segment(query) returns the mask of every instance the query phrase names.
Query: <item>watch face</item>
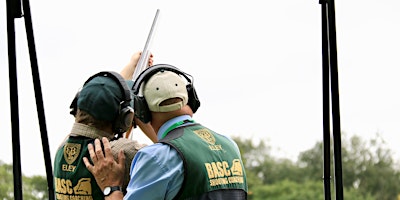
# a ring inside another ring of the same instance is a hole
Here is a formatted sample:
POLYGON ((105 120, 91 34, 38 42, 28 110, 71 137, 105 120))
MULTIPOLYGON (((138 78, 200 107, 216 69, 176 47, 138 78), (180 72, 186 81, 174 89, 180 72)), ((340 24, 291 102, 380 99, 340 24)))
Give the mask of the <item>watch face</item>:
POLYGON ((111 187, 106 187, 103 192, 105 196, 106 195, 109 195, 111 191, 111 187))

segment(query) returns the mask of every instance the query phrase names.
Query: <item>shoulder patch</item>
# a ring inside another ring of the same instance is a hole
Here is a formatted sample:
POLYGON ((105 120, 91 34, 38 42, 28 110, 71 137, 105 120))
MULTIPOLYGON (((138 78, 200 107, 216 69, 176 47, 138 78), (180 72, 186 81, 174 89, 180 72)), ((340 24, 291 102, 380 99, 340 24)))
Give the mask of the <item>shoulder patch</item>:
POLYGON ((65 159, 68 164, 72 164, 77 158, 80 152, 81 148, 81 144, 73 143, 66 143, 64 147, 64 157, 65 159))
POLYGON ((212 145, 214 145, 216 141, 216 140, 212 133, 207 129, 203 128, 204 129, 195 130, 194 133, 199 137, 209 144, 212 145))

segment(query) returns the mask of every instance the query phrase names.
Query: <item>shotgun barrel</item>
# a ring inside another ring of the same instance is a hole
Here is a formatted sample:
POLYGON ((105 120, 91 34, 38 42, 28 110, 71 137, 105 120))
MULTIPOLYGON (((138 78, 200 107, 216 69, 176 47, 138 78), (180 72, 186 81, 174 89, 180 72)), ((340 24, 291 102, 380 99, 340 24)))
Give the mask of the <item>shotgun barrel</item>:
POLYGON ((135 81, 142 71, 143 72, 146 68, 148 64, 149 57, 151 53, 150 54, 150 49, 155 32, 156 27, 158 18, 160 11, 161 10, 157 9, 151 28, 146 41, 145 45, 138 62, 133 75, 133 81, 135 81))
MULTIPOLYGON (((141 54, 138 62, 135 69, 132 79, 133 82, 135 82, 138 77, 147 67, 150 55, 150 50, 153 39, 155 33, 156 25, 157 27, 157 22, 160 11, 161 10, 157 9, 151 28, 149 33, 143 50, 141 54)), ((126 132, 125 131, 124 137, 127 138, 132 139, 132 135, 131 133, 132 129, 131 129, 126 132)), ((134 124, 132 128, 136 128, 136 124, 134 124)))

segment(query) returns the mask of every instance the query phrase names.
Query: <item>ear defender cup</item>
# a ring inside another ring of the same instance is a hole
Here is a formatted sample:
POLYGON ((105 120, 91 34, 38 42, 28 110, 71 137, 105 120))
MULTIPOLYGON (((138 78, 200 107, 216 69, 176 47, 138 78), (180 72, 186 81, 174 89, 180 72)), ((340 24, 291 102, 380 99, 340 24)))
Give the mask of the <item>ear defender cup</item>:
POLYGON ((144 97, 145 96, 135 96, 133 97, 134 101, 134 111, 135 117, 141 120, 142 122, 147 123, 150 121, 151 121, 151 112, 148 107, 148 105, 144 97))
MULTIPOLYGON (((121 137, 124 132, 131 126, 134 116, 133 110, 130 105, 131 97, 130 90, 123 77, 119 74, 115 72, 111 71, 103 71, 91 76, 86 82, 85 80, 84 86, 95 77, 102 76, 108 77, 112 79, 117 83, 120 88, 123 95, 119 106, 118 115, 113 123, 113 129, 114 133, 118 134, 118 137, 121 137)), ((77 104, 79 97, 79 92, 78 92, 72 102, 70 106, 71 109, 70 114, 74 116, 76 115, 78 107, 77 104)))
POLYGON ((192 84, 189 84, 185 87, 187 88, 188 96, 188 104, 191 108, 194 114, 197 111, 200 106, 200 100, 199 100, 196 92, 192 84))
POLYGON ((70 114, 74 116, 75 117, 77 113, 77 103, 79 95, 80 92, 78 91, 70 105, 70 114))
POLYGON ((188 94, 188 104, 191 108, 194 114, 200 106, 200 101, 193 85, 193 77, 190 75, 171 65, 165 64, 158 64, 147 68, 141 73, 135 81, 132 88, 134 104, 134 109, 135 117, 139 118, 142 122, 147 123, 151 120, 151 113, 148 107, 145 97, 138 95, 142 84, 147 81, 150 77, 158 72, 163 70, 170 71, 182 76, 186 79, 188 83, 186 87, 188 94))
POLYGON ((134 116, 134 112, 132 108, 129 105, 121 109, 120 110, 119 114, 114 122, 113 128, 114 132, 118 134, 120 138, 121 135, 122 137, 122 133, 126 132, 132 124, 134 116))

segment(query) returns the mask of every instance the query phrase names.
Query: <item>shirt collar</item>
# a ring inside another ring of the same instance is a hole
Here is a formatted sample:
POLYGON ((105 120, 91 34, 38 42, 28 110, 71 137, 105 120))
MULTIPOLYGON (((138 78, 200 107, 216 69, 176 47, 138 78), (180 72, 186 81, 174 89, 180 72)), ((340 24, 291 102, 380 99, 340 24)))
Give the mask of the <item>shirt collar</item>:
POLYGON ((97 138, 106 137, 109 139, 113 138, 114 136, 111 134, 107 132, 103 131, 91 126, 79 123, 74 123, 71 131, 71 135, 82 136, 90 138, 97 138))
POLYGON ((162 136, 167 129, 172 126, 176 123, 181 122, 179 121, 190 120, 192 119, 190 115, 182 115, 177 117, 176 117, 169 120, 162 125, 159 130, 157 134, 158 140, 162 139, 162 136))

